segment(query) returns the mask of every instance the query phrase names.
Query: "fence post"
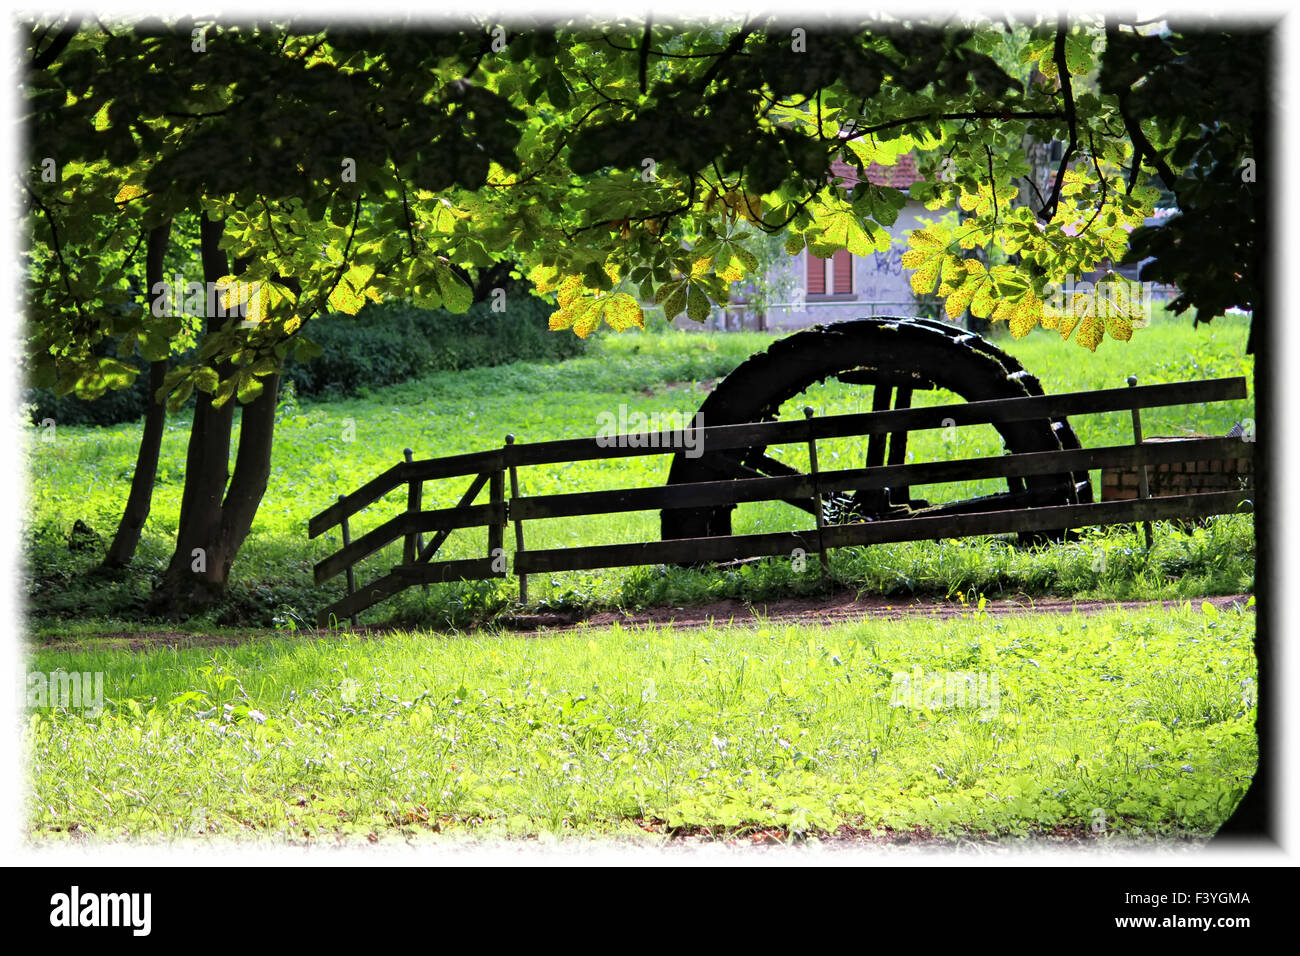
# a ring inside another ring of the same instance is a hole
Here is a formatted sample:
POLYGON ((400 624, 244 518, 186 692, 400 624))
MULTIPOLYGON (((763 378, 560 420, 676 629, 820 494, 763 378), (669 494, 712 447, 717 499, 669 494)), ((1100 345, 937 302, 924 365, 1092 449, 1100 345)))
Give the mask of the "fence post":
MULTIPOLYGON (((506 453, 509 464, 510 492, 512 505, 519 497, 519 488, 516 465, 513 457, 507 449, 506 453)), ((517 555, 525 550, 524 537, 521 519, 517 515, 513 518, 515 527, 516 549, 517 555)), ((519 572, 520 594, 520 604, 527 604, 527 575, 519 572)), ((507 446, 513 446, 516 437, 512 434, 507 434, 505 440, 507 446)))
MULTIPOLYGON (((405 539, 403 563, 408 565, 415 563, 417 557, 423 549, 422 533, 408 532, 405 539)), ((417 513, 422 509, 422 495, 423 481, 408 479, 408 497, 407 510, 408 514, 417 513)), ((413 452, 412 448, 405 448, 404 453, 405 462, 409 465, 413 460, 413 452)))
POLYGON ((823 535, 824 517, 818 477, 818 464, 815 438, 813 434, 812 421, 814 410, 811 406, 805 406, 804 411, 805 417, 809 423, 809 433, 810 475, 812 479, 814 490, 813 501, 816 523, 821 571, 824 583, 829 580, 829 559, 825 548, 823 535))
MULTIPOLYGON (((1139 497, 1144 500, 1149 498, 1149 484, 1148 473, 1146 464, 1142 462, 1139 466, 1138 478, 1139 482, 1139 497)), ((1143 436, 1139 409, 1135 405, 1131 410, 1135 445, 1140 447, 1143 443, 1143 436)), ((1150 521, 1144 521, 1143 525, 1146 547, 1148 552, 1152 551, 1153 543, 1152 525, 1150 521)), ((1138 383, 1137 375, 1130 375, 1127 379, 1128 387, 1135 387, 1138 383)))
MULTIPOLYGON (((504 522, 499 524, 494 522, 488 525, 488 557, 494 563, 498 552, 504 556, 503 538, 504 522)), ((498 469, 491 472, 489 479, 489 501, 493 504, 504 504, 504 471, 498 469)))
MULTIPOLYGON (((355 573, 353 565, 349 565, 346 571, 347 592, 350 597, 355 592, 355 573)), ((344 548, 351 544, 350 530, 347 515, 341 519, 341 531, 344 548)), ((350 617, 352 627, 356 627, 358 623, 357 613, 353 613, 350 617)), ((339 503, 344 500, 344 496, 339 495, 337 499, 339 503)))

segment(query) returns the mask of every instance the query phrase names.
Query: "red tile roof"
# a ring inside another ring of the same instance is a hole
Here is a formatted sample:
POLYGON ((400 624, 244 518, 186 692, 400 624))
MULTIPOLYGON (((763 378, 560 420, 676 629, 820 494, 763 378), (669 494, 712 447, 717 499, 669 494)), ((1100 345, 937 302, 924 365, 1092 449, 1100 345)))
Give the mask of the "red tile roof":
MULTIPOLYGON (((866 180, 874 185, 904 189, 924 178, 917 170, 915 156, 912 152, 898 157, 895 165, 885 166, 875 163, 870 164, 866 170, 866 180)), ((852 187, 860 182, 856 167, 837 159, 832 165, 832 172, 845 187, 852 187)))

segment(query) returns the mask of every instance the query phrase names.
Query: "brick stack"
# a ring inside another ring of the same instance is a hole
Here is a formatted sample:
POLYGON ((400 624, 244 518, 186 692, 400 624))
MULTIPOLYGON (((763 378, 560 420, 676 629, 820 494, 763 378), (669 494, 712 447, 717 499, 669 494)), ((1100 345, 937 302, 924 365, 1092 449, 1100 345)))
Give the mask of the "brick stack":
MULTIPOLYGON (((1253 487, 1253 462, 1246 458, 1228 458, 1224 459, 1165 463, 1147 466, 1150 495, 1164 496, 1236 490, 1253 487)), ((1136 499, 1139 495, 1139 482, 1138 467, 1101 469, 1101 501, 1136 499)), ((1204 436, 1183 436, 1179 437, 1155 437, 1145 440, 1153 443, 1185 440, 1204 436)))

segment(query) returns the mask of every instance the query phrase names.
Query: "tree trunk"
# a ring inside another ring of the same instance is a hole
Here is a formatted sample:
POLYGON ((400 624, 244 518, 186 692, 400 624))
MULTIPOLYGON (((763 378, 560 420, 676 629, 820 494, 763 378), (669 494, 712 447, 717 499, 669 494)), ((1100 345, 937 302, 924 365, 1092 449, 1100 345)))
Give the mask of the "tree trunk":
POLYGON ((195 428, 191 435, 191 458, 196 470, 191 472, 189 463, 176 549, 168 569, 154 595, 155 608, 175 612, 211 605, 224 597, 233 563, 249 532, 269 480, 279 374, 263 378, 263 392, 256 400, 242 407, 240 431, 234 471, 228 474, 227 467, 233 416, 233 401, 218 409, 208 407, 202 421, 196 410, 195 428))
MULTIPOLYGON (((222 499, 229 476, 229 457, 233 416, 233 399, 219 408, 212 405, 212 395, 198 391, 188 446, 176 545, 172 558, 151 599, 151 610, 164 613, 179 612, 217 601, 224 593, 226 580, 221 568, 227 568, 234 555, 226 556, 219 553, 222 499)), ((200 247, 205 282, 216 282, 228 273, 226 254, 218 246, 224 226, 203 214, 200 221, 200 247)), ((207 330, 211 331, 220 323, 238 320, 224 317, 207 316, 207 330)), ((217 368, 219 374, 227 374, 229 369, 217 368)))
MULTIPOLYGON (((1255 638, 1258 763, 1254 776, 1235 812, 1217 831, 1215 842, 1267 838, 1278 839, 1277 787, 1274 763, 1285 759, 1277 737, 1280 713, 1276 700, 1282 689, 1275 669, 1279 664, 1274 652, 1279 603, 1278 570, 1275 565, 1257 578, 1256 634, 1255 638)), ((1266 253, 1273 240, 1271 177, 1262 176, 1250 186, 1255 192, 1255 225, 1252 246, 1256 261, 1256 300, 1252 315, 1246 352, 1268 357, 1276 343, 1272 332, 1276 326, 1273 312, 1275 272, 1266 253)), ((1280 439, 1266 406, 1259 402, 1257 409, 1253 518, 1258 552, 1276 556, 1274 509, 1280 505, 1274 490, 1273 451, 1280 439)), ((1262 167, 1267 162, 1270 169, 1281 169, 1281 152, 1275 149, 1269 132, 1276 117, 1263 105, 1252 128, 1252 147, 1262 167)), ((1272 395, 1276 384, 1271 362, 1255 360, 1254 393, 1256 397, 1272 395)))
POLYGON ((264 376, 262 394, 242 408, 239 442, 234 473, 222 507, 221 534, 221 550, 225 562, 222 572, 223 584, 228 576, 230 564, 247 536, 266 489, 269 478, 280 374, 264 376))
MULTIPOLYGON (((132 560, 151 508, 152 493, 155 483, 166 414, 165 404, 156 396, 163 383, 169 364, 167 358, 149 364, 149 387, 143 431, 128 499, 115 536, 101 565, 105 570, 126 567, 132 560)), ((145 295, 147 303, 156 284, 164 281, 164 259, 169 245, 172 223, 170 219, 149 232, 147 243, 145 295)))
MULTIPOLYGON (((176 547, 168 568, 150 600, 153 611, 160 613, 182 613, 215 603, 225 595, 232 564, 250 530, 269 478, 280 374, 264 376, 262 394, 242 408, 240 432, 233 475, 229 463, 235 399, 216 409, 209 394, 198 393, 189 446, 176 547)), ((226 274, 226 257, 217 246, 222 226, 202 218, 202 249, 205 278, 214 282, 226 274)), ((224 378, 232 370, 228 366, 217 369, 224 378)), ((222 321, 239 321, 238 315, 222 321)))

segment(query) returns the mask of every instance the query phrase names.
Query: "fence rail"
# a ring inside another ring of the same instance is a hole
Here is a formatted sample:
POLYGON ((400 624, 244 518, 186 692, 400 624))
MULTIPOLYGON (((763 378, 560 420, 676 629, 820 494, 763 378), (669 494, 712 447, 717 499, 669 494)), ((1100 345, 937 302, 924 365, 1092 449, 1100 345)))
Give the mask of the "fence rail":
POLYGON ((503 546, 506 523, 515 523, 514 569, 526 601, 528 574, 644 564, 724 561, 791 553, 796 548, 823 555, 833 547, 1142 522, 1181 519, 1250 510, 1249 494, 1234 491, 1150 497, 1144 484, 1139 498, 1123 501, 1065 505, 1037 500, 1031 492, 1003 496, 989 504, 978 498, 963 512, 826 525, 819 505, 822 494, 994 479, 1019 479, 1076 473, 1111 467, 1147 468, 1165 463, 1254 458, 1254 443, 1237 438, 1203 438, 1152 443, 1141 440, 1140 410, 1247 398, 1244 378, 1229 378, 1129 387, 747 424, 694 427, 624 436, 516 443, 510 435, 501 449, 416 461, 408 448, 405 459, 308 520, 310 538, 341 525, 344 547, 314 565, 317 583, 348 573, 345 597, 319 612, 318 621, 350 617, 414 584, 506 577, 509 562, 503 546), (817 440, 1047 419, 1120 411, 1132 413, 1134 444, 824 471, 817 469, 817 440), (699 450, 703 453, 795 443, 809 447, 810 473, 773 477, 728 476, 716 481, 532 496, 520 496, 517 469, 539 465, 699 450), (525 549, 524 521, 663 509, 714 507, 777 500, 805 503, 816 516, 816 527, 804 530, 535 550, 525 549), (353 539, 349 518, 404 484, 408 487, 407 510, 353 539), (434 557, 454 529, 487 528, 487 554, 479 558, 434 561, 434 557), (358 589, 353 568, 399 539, 404 542, 402 564, 358 589), (456 507, 422 510, 424 482, 473 476, 456 507), (474 504, 486 487, 488 502, 474 504))

